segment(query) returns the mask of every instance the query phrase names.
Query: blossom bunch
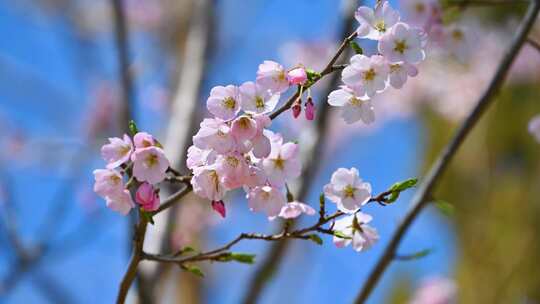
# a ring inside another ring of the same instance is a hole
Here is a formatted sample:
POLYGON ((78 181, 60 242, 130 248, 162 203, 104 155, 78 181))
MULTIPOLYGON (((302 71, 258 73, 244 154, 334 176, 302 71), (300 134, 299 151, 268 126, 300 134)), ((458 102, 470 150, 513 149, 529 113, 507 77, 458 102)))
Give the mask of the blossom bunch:
MULTIPOLYGON (((207 100, 207 109, 214 117, 202 120, 199 131, 193 136, 193 145, 188 148, 187 167, 193 171, 191 183, 196 194, 211 201, 215 210, 221 214, 225 214, 223 199, 229 191, 240 188, 245 191, 249 207, 254 212, 264 212, 270 220, 277 217, 292 218, 304 213, 313 214, 314 210, 307 205, 297 202, 288 201, 286 183, 300 175, 301 169, 298 144, 293 142, 285 142, 282 136, 267 129, 271 124, 269 113, 276 108, 281 94, 294 85, 302 86, 307 80, 307 71, 300 66, 287 70, 275 61, 264 61, 258 68, 256 81, 248 81, 239 86, 231 85, 213 87, 207 100)), ((312 109, 306 111, 306 116, 312 117, 314 113, 312 109)), ((306 109, 314 106, 307 104, 306 109)))
POLYGON ((125 182, 129 175, 132 179, 126 183, 136 182, 138 186, 135 196, 135 201, 146 211, 155 211, 159 206, 160 202, 159 193, 155 186, 166 178, 169 162, 159 142, 151 135, 145 132, 137 132, 133 138, 125 134, 122 138, 109 138, 109 143, 102 146, 101 151, 102 158, 107 162, 106 168, 93 170, 95 180, 94 191, 105 199, 107 206, 113 210, 125 215, 135 206, 130 192, 125 182))
POLYGON ((414 77, 419 73, 416 65, 425 59, 426 34, 424 30, 410 25, 402 21, 399 13, 392 8, 388 2, 384 1, 378 4, 374 9, 364 6, 359 7, 355 14, 355 18, 360 23, 356 33, 357 37, 377 41, 377 47, 378 53, 368 56, 363 54, 363 50, 351 58, 349 63, 342 72, 342 80, 344 84, 337 90, 330 93, 328 97, 328 103, 333 106, 342 107, 342 118, 349 124, 360 120, 367 124, 372 123, 375 119, 374 109, 371 100, 376 94, 381 93, 389 87, 399 89, 403 87, 409 77, 414 77))

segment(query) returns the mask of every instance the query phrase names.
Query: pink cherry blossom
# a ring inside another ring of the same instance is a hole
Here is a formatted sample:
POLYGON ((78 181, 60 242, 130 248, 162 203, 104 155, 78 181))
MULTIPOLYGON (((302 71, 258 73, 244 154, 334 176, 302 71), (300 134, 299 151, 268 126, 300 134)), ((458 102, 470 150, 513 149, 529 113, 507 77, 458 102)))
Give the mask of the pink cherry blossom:
POLYGON ((377 40, 399 21, 400 17, 398 12, 393 9, 387 1, 383 1, 382 5, 378 5, 374 10, 368 7, 364 6, 359 7, 355 14, 355 18, 360 24, 357 30, 358 37, 377 40))
POLYGON ((358 210, 359 208, 367 203, 371 197, 371 184, 362 181, 359 176, 358 170, 355 168, 348 169, 342 168, 338 168, 332 175, 330 183, 324 186, 324 194, 329 200, 337 204, 338 209, 346 213, 352 213, 358 210))
POLYGON ((135 205, 131 197, 130 191, 124 188, 121 192, 115 193, 106 197, 106 206, 114 211, 118 212, 126 216, 129 212, 135 205))
POLYGON ((246 82, 240 86, 240 97, 241 107, 246 113, 255 114, 268 113, 274 110, 276 106, 279 101, 280 95, 279 93, 274 93, 270 92, 267 88, 255 83, 251 82, 246 82))
POLYGON ((370 57, 362 55, 356 55, 351 58, 350 63, 342 72, 342 81, 348 86, 355 89, 360 95, 366 95, 370 97, 374 96, 376 92, 382 92, 386 87, 386 82, 389 72, 389 68, 385 58, 379 55, 374 55, 370 57))
POLYGON ((283 206, 278 216, 286 219, 290 219, 295 218, 299 216, 303 213, 307 214, 308 215, 314 215, 316 211, 310 206, 300 202, 295 201, 287 203, 285 206, 283 206))
POLYGON ((166 176, 166 171, 170 165, 169 161, 165 155, 164 151, 160 148, 153 146, 150 147, 136 150, 132 155, 133 167, 133 174, 139 181, 143 182, 145 181, 151 184, 155 184, 161 182, 166 176))
POLYGON ((257 122, 253 119, 246 115, 238 117, 232 122, 231 131, 232 136, 238 141, 242 142, 247 140, 251 140, 257 133, 257 122))
POLYGON ((201 149, 193 145, 188 148, 186 164, 189 169, 193 169, 196 167, 204 166, 213 164, 215 162, 217 155, 214 150, 206 149, 201 149))
POLYGON ((531 119, 528 125, 528 130, 531 135, 533 135, 536 140, 540 143, 540 115, 537 115, 531 119))
POLYGON ((154 211, 158 209, 160 204, 160 199, 159 195, 151 184, 145 182, 141 184, 136 192, 135 198, 137 203, 146 211, 154 211))
POLYGON ((397 89, 401 89, 406 82, 409 77, 415 77, 418 73, 418 69, 413 65, 406 63, 394 63, 389 65, 389 71, 390 69, 389 78, 389 82, 391 86, 397 89))
POLYGON ((212 209, 218 213, 224 218, 226 217, 226 209, 223 201, 221 200, 217 201, 212 201, 211 203, 212 209))
POLYGON ((333 106, 342 107, 341 115, 345 121, 349 124, 362 120, 365 124, 369 124, 375 121, 375 115, 373 107, 368 97, 360 96, 357 91, 346 86, 341 86, 341 88, 330 93, 328 97, 328 103, 333 106))
POLYGON ((439 22, 441 11, 440 5, 438 0, 410 0, 405 2, 404 9, 407 15, 407 21, 412 24, 424 28, 427 32, 435 22, 439 22))
POLYGON ((455 56, 459 62, 466 63, 471 56, 471 54, 475 49, 476 43, 474 38, 470 29, 467 30, 463 27, 459 25, 450 25, 452 26, 445 27, 443 31, 444 39, 443 45, 446 51, 451 55, 455 56))
POLYGON ((133 145, 131 140, 128 135, 124 134, 123 139, 115 137, 109 139, 109 144, 102 146, 101 150, 101 154, 104 160, 108 162, 106 167, 109 169, 113 169, 129 161, 131 154, 133 150, 133 145))
POLYGON ((230 153, 225 155, 219 155, 216 161, 216 169, 221 177, 221 181, 226 188, 230 189, 234 189, 242 186, 250 174, 248 165, 246 161, 242 155, 238 153, 230 153))
POLYGON ((123 185, 123 180, 121 174, 115 170, 109 169, 98 169, 93 172, 95 178, 94 191, 101 196, 104 197, 116 194, 122 192, 124 188, 123 185))
POLYGON ((310 121, 314 119, 315 117, 315 106, 313 102, 311 97, 309 97, 306 102, 305 107, 305 116, 308 121, 310 121))
POLYGON ((251 141, 253 150, 252 149, 253 155, 257 158, 262 158, 266 157, 270 154, 271 150, 271 145, 270 141, 268 137, 265 133, 265 128, 271 124, 271 121, 269 117, 265 115, 255 115, 254 118, 257 124, 257 132, 255 136, 251 141))
POLYGON ((298 118, 301 112, 302 107, 300 102, 295 102, 291 108, 293 116, 295 119, 298 118))
POLYGON ((290 84, 293 85, 301 85, 305 83, 307 79, 307 74, 305 68, 301 67, 298 67, 291 70, 287 73, 287 78, 290 84))
POLYGON ((191 180, 191 185, 192 183, 194 193, 201 197, 217 201, 221 200, 226 195, 227 190, 221 182, 221 178, 218 174, 215 165, 210 166, 197 167, 193 171, 193 176, 191 180))
POLYGON ((457 303, 457 291, 456 284, 451 280, 447 278, 441 277, 434 277, 428 279, 424 281, 414 294, 412 300, 408 303, 413 304, 453 304, 457 303))
POLYGON ((265 212, 269 219, 272 219, 279 215, 282 208, 286 203, 285 195, 277 188, 270 186, 261 186, 253 188, 248 194, 247 197, 250 210, 256 212, 265 212))
POLYGON ((256 80, 257 84, 268 90, 269 90, 273 93, 282 93, 289 88, 289 82, 287 78, 286 72, 282 65, 273 61, 267 60, 260 64, 257 72, 257 76, 256 80))
POLYGON ((372 220, 372 216, 358 211, 357 213, 346 216, 336 221, 332 229, 341 233, 345 238, 334 236, 333 241, 336 246, 340 248, 345 247, 352 243, 353 249, 358 252, 369 249, 375 243, 379 240, 379 236, 376 230, 367 224, 372 220))
POLYGON ((262 161, 263 168, 268 177, 269 182, 273 185, 279 187, 284 185, 287 179, 297 178, 300 174, 301 166, 298 156, 298 148, 297 144, 290 142, 284 144, 281 135, 277 134, 271 134, 271 151, 269 156, 262 161))
POLYGON ((230 127, 226 123, 220 119, 205 119, 200 123, 200 128, 196 135, 193 138, 193 142, 198 148, 203 149, 210 149, 214 150, 219 153, 226 153, 232 151, 235 147, 235 141, 230 131, 230 127))
POLYGON ((155 145, 156 142, 153 136, 145 132, 138 132, 138 133, 134 135, 133 140, 135 147, 136 148, 146 148, 155 145))
POLYGON ((378 47, 380 53, 389 61, 393 63, 399 62, 403 62, 415 64, 425 60, 425 53, 423 49, 425 42, 425 35, 422 30, 409 27, 407 24, 399 22, 392 29, 381 38, 378 47))
POLYGON ((248 192, 250 188, 253 188, 258 186, 262 186, 266 184, 267 178, 266 174, 265 174, 263 169, 256 165, 251 165, 253 166, 249 166, 249 173, 247 177, 243 186, 245 191, 248 192))
POLYGON ((207 100, 207 109, 216 117, 225 120, 229 120, 235 117, 240 110, 239 97, 239 91, 238 87, 231 85, 225 86, 217 86, 211 89, 210 96, 207 100))

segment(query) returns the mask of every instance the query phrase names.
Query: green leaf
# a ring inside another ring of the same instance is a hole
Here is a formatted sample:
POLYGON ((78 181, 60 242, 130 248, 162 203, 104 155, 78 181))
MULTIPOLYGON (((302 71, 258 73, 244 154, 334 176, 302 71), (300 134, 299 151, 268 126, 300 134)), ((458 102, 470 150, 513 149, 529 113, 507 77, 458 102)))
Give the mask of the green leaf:
POLYGON ((396 259, 404 261, 408 261, 417 260, 425 257, 432 253, 433 250, 431 249, 425 249, 409 255, 396 256, 396 259))
POLYGON ((139 132, 135 122, 133 121, 135 120, 130 120, 128 124, 128 127, 131 134, 133 136, 137 133, 139 132))
POLYGON ((234 261, 247 264, 253 264, 255 261, 255 255, 253 254, 239 253, 229 252, 231 253, 226 253, 220 256, 217 260, 220 262, 225 262, 234 261))
POLYGON ((398 182, 392 185, 392 186, 390 189, 390 191, 400 191, 400 192, 408 189, 412 187, 416 186, 418 180, 416 178, 412 178, 401 182, 398 182))
POLYGON ((323 244, 323 240, 316 234, 312 234, 308 236, 310 240, 314 242, 319 245, 322 245, 323 244))
POLYGON ((333 231, 333 235, 340 238, 345 239, 352 239, 352 237, 346 235, 339 231, 333 231))
POLYGON ((435 201, 434 204, 441 213, 446 216, 450 216, 449 217, 453 215, 455 211, 455 207, 453 205, 446 201, 442 200, 437 200, 439 201, 435 201))
POLYGON ((187 246, 183 248, 176 253, 175 252, 175 256, 179 256, 184 254, 192 252, 196 252, 196 251, 193 247, 187 246))
POLYGON ((350 41, 349 43, 351 47, 355 52, 357 54, 362 54, 364 53, 362 48, 360 47, 358 43, 354 41, 350 41))
POLYGON ((305 69, 307 77, 309 82, 311 82, 321 77, 320 73, 317 72, 311 69, 305 69))
POLYGON ((199 267, 192 265, 181 265, 180 267, 184 270, 189 272, 197 276, 202 278, 205 276, 201 269, 199 267))
POLYGON ((145 211, 141 209, 140 212, 141 215, 145 220, 153 225, 155 224, 155 223, 151 214, 151 213, 145 211))

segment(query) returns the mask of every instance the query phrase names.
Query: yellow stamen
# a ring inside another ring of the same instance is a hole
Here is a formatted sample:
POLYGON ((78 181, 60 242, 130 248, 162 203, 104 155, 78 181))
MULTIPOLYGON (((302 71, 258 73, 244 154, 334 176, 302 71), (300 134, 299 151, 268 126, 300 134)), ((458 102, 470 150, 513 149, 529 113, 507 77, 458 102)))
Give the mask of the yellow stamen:
POLYGON ((354 198, 355 188, 350 185, 347 185, 343 190, 345 198, 354 198))
POLYGON ((258 96, 256 96, 255 103, 256 107, 260 109, 260 108, 264 108, 264 101, 262 97, 258 96))
POLYGON ((375 79, 376 73, 374 69, 372 68, 363 73, 363 77, 365 81, 371 81, 375 79))
POLYGON ((398 40, 394 42, 396 43, 395 44, 394 51, 399 52, 397 53, 403 54, 408 48, 407 44, 406 44, 405 40, 398 40))
POLYGON ((230 109, 234 109, 236 104, 236 103, 235 99, 231 97, 226 97, 222 102, 223 106, 226 108, 230 109))

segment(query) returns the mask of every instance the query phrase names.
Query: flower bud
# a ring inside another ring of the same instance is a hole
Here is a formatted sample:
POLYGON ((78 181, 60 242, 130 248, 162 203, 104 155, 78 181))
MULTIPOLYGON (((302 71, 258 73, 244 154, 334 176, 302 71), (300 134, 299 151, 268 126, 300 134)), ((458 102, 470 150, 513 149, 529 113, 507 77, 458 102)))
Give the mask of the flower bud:
POLYGON ((311 97, 308 97, 307 101, 305 104, 305 116, 307 120, 313 120, 315 116, 315 107, 313 101, 311 97))
POLYGON ((293 116, 296 120, 300 114, 301 112, 301 100, 299 97, 295 102, 291 108, 292 110, 293 116))
POLYGON ((136 202, 146 211, 154 211, 158 209, 160 203, 160 199, 159 195, 151 184, 144 182, 139 187, 136 193, 135 198, 136 202))
POLYGON ((287 77, 288 80, 291 85, 301 85, 305 83, 307 79, 307 75, 306 70, 302 67, 298 67, 293 69, 288 72, 287 77))
POLYGON ((224 218, 225 218, 226 214, 226 209, 223 201, 221 200, 217 201, 212 201, 211 203, 212 209, 218 213, 224 218))

